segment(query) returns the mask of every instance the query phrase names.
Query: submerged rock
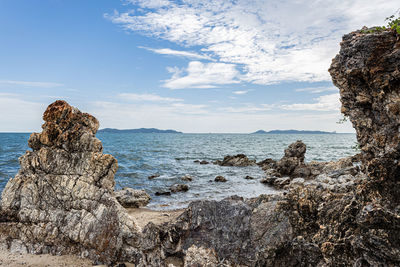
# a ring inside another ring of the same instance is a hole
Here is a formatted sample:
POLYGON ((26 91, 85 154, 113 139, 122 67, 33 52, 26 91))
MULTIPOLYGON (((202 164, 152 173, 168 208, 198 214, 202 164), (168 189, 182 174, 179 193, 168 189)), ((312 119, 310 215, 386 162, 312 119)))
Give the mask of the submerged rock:
POLYGON ((114 195, 119 203, 124 207, 129 208, 137 208, 145 206, 150 202, 151 198, 149 194, 148 194, 143 190, 137 190, 130 188, 125 187, 121 190, 115 191, 114 195))
POLYGON ((221 166, 233 166, 244 167, 257 165, 255 160, 249 160, 247 156, 243 154, 237 154, 239 155, 231 156, 225 156, 222 162, 218 161, 217 164, 221 166))

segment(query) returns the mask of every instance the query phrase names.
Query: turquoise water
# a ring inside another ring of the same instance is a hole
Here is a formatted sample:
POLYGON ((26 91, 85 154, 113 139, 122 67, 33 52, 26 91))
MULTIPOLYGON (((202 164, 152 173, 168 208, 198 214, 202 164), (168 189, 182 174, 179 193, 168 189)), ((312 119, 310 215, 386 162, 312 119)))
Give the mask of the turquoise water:
MULTIPOLYGON (((247 167, 223 167, 215 165, 202 165, 192 162, 196 160, 203 160, 212 161, 222 159, 226 155, 245 154, 251 159, 262 160, 266 158, 280 159, 283 155, 285 148, 291 143, 297 140, 302 140, 307 146, 306 161, 330 161, 355 154, 353 147, 356 141, 355 134, 331 134, 321 135, 303 134, 252 135, 246 134, 140 134, 118 133, 100 133, 96 135, 103 143, 104 153, 111 154, 118 160, 119 168, 115 178, 117 189, 127 186, 133 188, 145 190, 153 197, 149 207, 155 209, 170 209, 184 207, 192 200, 201 199, 221 199, 230 195, 237 195, 245 197, 252 197, 262 194, 274 193, 273 189, 258 182, 263 176, 263 172, 257 166, 247 167), (154 192, 167 190, 174 183, 187 183, 190 187, 189 192, 172 194, 171 196, 155 196, 154 192), (229 180, 225 183, 209 182, 218 175, 222 175, 229 180), (194 177, 193 182, 182 182, 179 178, 187 173, 194 177), (161 174, 158 178, 150 180, 146 177, 155 174, 161 174), (243 178, 249 175, 255 178, 255 180, 247 180, 243 178)), ((2 190, 10 177, 14 176, 19 168, 18 157, 24 154, 28 149, 27 142, 30 134, 0 133, 0 190, 2 190)))

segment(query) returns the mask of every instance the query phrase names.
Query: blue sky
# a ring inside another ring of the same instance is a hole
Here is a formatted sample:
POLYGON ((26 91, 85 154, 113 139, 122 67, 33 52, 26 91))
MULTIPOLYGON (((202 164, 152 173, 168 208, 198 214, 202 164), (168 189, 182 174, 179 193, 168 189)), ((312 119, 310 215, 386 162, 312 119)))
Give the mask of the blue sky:
POLYGON ((384 20, 399 8, 397 0, 373 1, 311 1, 307 0, 277 1, 195 1, 143 0, 135 1, 81 0, 0 0, 0 131, 40 131, 41 116, 47 105, 58 99, 64 99, 81 110, 95 115, 99 120, 102 128, 109 127, 124 129, 129 128, 152 127, 190 132, 221 132, 244 133, 264 129, 298 129, 352 132, 351 124, 336 124, 341 117, 338 90, 333 87, 327 70, 332 59, 339 50, 341 35, 365 26, 384 25, 384 20))

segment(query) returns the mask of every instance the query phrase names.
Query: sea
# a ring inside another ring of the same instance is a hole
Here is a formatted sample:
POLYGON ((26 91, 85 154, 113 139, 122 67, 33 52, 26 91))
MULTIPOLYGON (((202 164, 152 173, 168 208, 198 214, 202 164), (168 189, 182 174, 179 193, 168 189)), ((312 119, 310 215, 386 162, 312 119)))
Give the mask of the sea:
MULTIPOLYGON (((104 153, 113 155, 118 161, 118 170, 115 177, 116 189, 127 187, 144 190, 150 194, 152 198, 148 208, 156 210, 165 210, 183 208, 187 206, 189 202, 196 200, 219 200, 232 195, 238 195, 246 198, 255 197, 261 194, 270 194, 277 193, 274 189, 259 182, 264 176, 263 172, 258 166, 244 167, 225 167, 212 164, 202 165, 195 162, 205 160, 209 162, 222 159, 227 155, 245 154, 251 159, 259 161, 269 158, 277 160, 283 156, 285 147, 297 140, 302 140, 307 146, 306 161, 331 161, 356 154, 356 134, 197 134, 135 133, 98 133, 97 137, 102 141, 104 153), (169 186, 179 183, 185 183, 189 185, 189 191, 185 192, 174 193, 169 196, 155 196, 156 192, 168 191, 169 186), (214 182, 214 178, 219 175, 224 176, 228 181, 224 183, 214 182), (180 178, 185 175, 192 175, 193 181, 183 182, 180 178), (154 179, 147 179, 152 175, 160 175, 154 179), (244 179, 250 175, 254 180, 244 179)), ((0 133, 0 191, 3 190, 8 180, 16 175, 19 169, 19 163, 18 158, 30 149, 27 144, 30 133, 0 133)))

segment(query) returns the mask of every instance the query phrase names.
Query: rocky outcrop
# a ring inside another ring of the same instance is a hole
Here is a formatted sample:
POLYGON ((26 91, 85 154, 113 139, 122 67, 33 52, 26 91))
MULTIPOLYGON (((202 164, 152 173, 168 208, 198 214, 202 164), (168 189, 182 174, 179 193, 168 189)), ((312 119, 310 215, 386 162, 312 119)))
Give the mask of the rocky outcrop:
POLYGON ((128 208, 137 208, 145 206, 150 202, 151 198, 149 194, 148 194, 143 190, 137 190, 130 188, 127 188, 127 187, 117 191, 113 194, 117 200, 123 207, 128 208))
POLYGON ((399 35, 393 31, 384 31, 366 34, 361 31, 357 31, 343 36, 340 53, 333 59, 330 71, 334 83, 340 90, 342 106, 342 112, 349 118, 357 132, 357 137, 362 153, 363 166, 368 174, 375 182, 373 186, 380 190, 381 194, 393 196, 396 202, 400 202, 400 192, 399 181, 400 167, 398 163, 400 159, 400 137, 399 133, 400 119, 400 46, 399 35))
POLYGON ((121 259, 139 263, 141 258, 140 235, 136 225, 113 195, 114 189, 114 175, 117 169, 117 161, 113 156, 102 154, 102 144, 95 136, 99 123, 93 116, 81 112, 62 101, 56 101, 48 107, 43 116, 44 122, 42 133, 33 133, 29 139, 29 146, 33 149, 19 158, 21 167, 17 175, 9 180, 2 194, 0 221, 0 234, 2 243, 13 251, 36 253, 71 254, 77 254, 91 259, 95 262, 111 263, 121 259))
POLYGON ((221 161, 216 161, 216 164, 222 166, 234 166, 241 167, 254 166, 256 165, 256 161, 254 160, 250 160, 246 155, 242 154, 237 154, 239 155, 231 156, 225 156, 223 160, 221 161))
POLYGON ((284 157, 276 163, 276 168, 277 173, 281 176, 300 177, 307 177, 312 173, 307 167, 304 162, 305 155, 306 151, 306 145, 301 141, 299 140, 289 145, 285 152, 284 157))

